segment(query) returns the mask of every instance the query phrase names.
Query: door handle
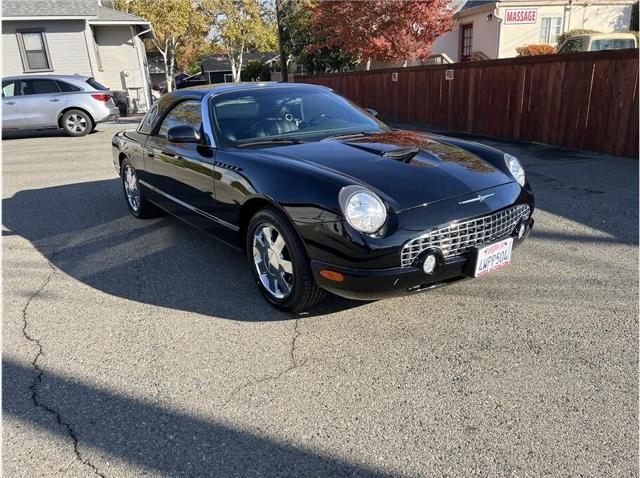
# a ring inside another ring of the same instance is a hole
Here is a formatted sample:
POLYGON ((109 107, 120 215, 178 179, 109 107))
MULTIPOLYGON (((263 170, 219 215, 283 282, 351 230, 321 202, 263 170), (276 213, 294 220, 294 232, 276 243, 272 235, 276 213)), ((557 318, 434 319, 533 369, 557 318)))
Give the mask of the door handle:
POLYGON ((58 102, 61 100, 58 98, 53 98, 48 101, 52 102, 58 102))
POLYGON ((152 158, 154 157, 154 153, 152 151, 148 151, 147 154, 148 157, 152 158))
POLYGON ((7 101, 3 104, 8 105, 14 105, 15 103, 15 101, 7 101))

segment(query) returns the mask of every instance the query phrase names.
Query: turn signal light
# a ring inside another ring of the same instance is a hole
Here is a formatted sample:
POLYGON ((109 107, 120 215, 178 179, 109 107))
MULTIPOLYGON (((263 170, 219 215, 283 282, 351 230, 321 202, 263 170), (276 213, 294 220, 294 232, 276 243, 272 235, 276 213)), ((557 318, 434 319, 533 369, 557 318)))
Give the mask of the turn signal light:
POLYGON ((111 99, 111 95, 105 94, 91 94, 92 98, 93 98, 99 101, 103 101, 105 102, 111 99))
POLYGON ((333 281, 337 282, 341 282, 345 280, 343 274, 334 271, 328 270, 322 270, 318 273, 324 278, 333 281))

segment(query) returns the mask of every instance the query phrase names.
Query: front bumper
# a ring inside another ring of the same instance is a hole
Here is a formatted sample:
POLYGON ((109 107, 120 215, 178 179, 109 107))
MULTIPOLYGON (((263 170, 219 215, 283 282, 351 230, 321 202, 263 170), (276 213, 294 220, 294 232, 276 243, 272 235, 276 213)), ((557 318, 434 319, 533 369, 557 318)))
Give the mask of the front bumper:
MULTIPOLYGON (((384 269, 359 269, 332 265, 316 260, 311 261, 312 272, 318 286, 332 293, 346 298, 360 300, 374 300, 418 292, 449 284, 461 280, 473 277, 473 254, 467 254, 467 256, 447 259, 432 274, 425 274, 421 268, 413 266, 384 269), (332 281, 319 274, 323 269, 340 273, 345 278, 340 282, 332 281)), ((527 239, 534 225, 534 220, 530 217, 526 224, 526 232, 521 239, 514 238, 514 248, 527 239)))

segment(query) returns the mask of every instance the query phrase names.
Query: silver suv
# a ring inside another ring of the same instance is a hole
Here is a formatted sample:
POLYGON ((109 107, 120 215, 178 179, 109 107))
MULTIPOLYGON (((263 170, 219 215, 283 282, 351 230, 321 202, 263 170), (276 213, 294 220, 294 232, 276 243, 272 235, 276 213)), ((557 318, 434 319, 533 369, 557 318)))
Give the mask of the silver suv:
POLYGON ((92 78, 75 75, 30 75, 9 77, 2 79, 2 130, 61 128, 70 136, 84 136, 93 130, 97 123, 114 120, 119 117, 119 110, 114 104, 111 91, 92 78))

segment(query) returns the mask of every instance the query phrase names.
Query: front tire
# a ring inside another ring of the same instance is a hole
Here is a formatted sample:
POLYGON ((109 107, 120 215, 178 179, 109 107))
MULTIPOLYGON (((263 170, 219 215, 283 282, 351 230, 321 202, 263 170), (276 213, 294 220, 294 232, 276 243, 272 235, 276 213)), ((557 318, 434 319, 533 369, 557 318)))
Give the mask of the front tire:
POLYGON ((84 136, 91 132, 94 128, 94 124, 92 119, 88 114, 83 111, 74 109, 75 110, 70 110, 64 113, 61 120, 61 125, 66 134, 70 136, 77 137, 84 136))
POLYGON ((121 173, 122 185, 126 203, 131 214, 136 217, 142 219, 159 216, 159 209, 147 200, 139 183, 136 171, 129 159, 125 158, 122 162, 121 167, 121 173))
POLYGON ((253 277, 261 293, 270 304, 281 310, 293 313, 297 313, 308 309, 322 301, 326 293, 317 286, 313 277, 308 257, 301 239, 287 217, 281 212, 272 208, 266 208, 257 212, 250 221, 247 229, 246 248, 249 265, 253 277))

